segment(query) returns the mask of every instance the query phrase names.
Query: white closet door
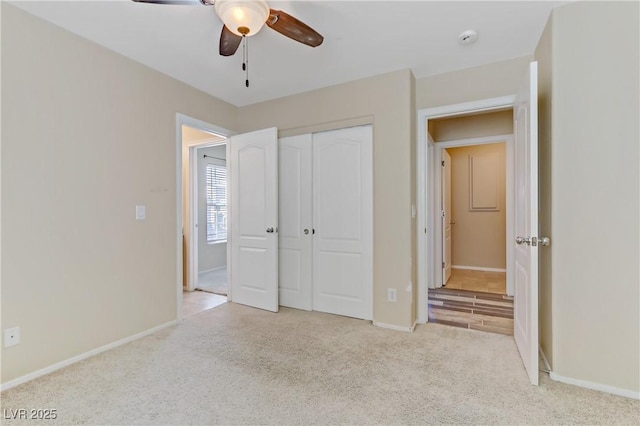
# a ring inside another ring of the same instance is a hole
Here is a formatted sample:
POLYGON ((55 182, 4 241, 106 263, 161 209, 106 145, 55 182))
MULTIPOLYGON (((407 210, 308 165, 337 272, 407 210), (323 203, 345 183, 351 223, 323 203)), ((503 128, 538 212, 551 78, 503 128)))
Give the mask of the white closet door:
POLYGON ((278 237, 277 233, 278 207, 277 128, 271 128, 250 133, 234 136, 229 141, 230 148, 231 192, 230 204, 231 240, 231 295, 234 302, 276 312, 278 311, 278 237))
POLYGON ((313 309, 319 311, 372 320, 372 234, 373 230, 372 169, 372 126, 363 126, 313 134, 313 220, 315 231, 313 239, 313 309))
POLYGON ((312 235, 312 134, 297 136, 279 139, 279 286, 279 297, 280 305, 299 309, 312 310, 312 235))

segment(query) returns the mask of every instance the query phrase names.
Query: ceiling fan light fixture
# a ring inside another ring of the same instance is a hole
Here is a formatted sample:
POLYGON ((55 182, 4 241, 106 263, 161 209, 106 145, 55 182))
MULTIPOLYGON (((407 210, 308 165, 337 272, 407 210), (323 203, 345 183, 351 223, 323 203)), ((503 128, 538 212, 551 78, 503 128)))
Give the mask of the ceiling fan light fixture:
POLYGON ((270 14, 270 8, 265 0, 216 0, 215 7, 216 12, 222 21, 230 31, 237 35, 244 36, 250 36, 254 35, 262 28, 270 14))

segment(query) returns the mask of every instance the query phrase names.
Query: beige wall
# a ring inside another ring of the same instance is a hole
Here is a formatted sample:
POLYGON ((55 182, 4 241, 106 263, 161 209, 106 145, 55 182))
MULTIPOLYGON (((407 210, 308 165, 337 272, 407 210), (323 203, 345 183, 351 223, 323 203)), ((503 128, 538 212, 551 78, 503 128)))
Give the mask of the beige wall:
POLYGON ((413 117, 415 109, 412 100, 413 77, 410 71, 403 70, 241 108, 238 117, 238 131, 243 132, 274 126, 279 128, 280 136, 342 127, 351 123, 373 123, 374 132, 373 153, 374 209, 373 253, 374 257, 374 321, 406 327, 412 326, 415 318, 412 284, 415 280, 414 226, 411 216, 411 205, 415 198, 415 193, 412 189, 415 181, 414 159, 412 153, 414 143, 413 117), (387 288, 398 289, 397 302, 387 302, 387 288))
POLYGON ((445 118, 434 120, 429 120, 429 132, 436 143, 440 142, 498 135, 513 134, 513 113, 512 108, 508 110, 450 118, 445 118))
MULTIPOLYGON (((640 255, 639 145, 640 135, 639 4, 635 2, 577 2, 554 9, 550 44, 545 37, 537 53, 543 62, 544 88, 549 91, 548 73, 551 66, 551 110, 544 110, 541 131, 551 164, 541 165, 551 168, 551 221, 546 213, 544 227, 550 230, 552 266, 551 273, 552 305, 553 371, 560 376, 607 385, 636 392, 640 392, 640 280, 638 262, 640 255)), ((545 280, 549 278, 549 271, 544 271, 545 280)))
POLYGON ((466 69, 449 73, 441 74, 416 80, 416 108, 421 109, 449 105, 496 97, 508 96, 516 93, 522 77, 532 59, 531 55, 504 61, 466 69))
POLYGON ((204 154, 220 158, 226 158, 226 145, 219 145, 213 147, 198 149, 198 174, 199 178, 198 189, 199 195, 198 228, 199 232, 198 239, 198 266, 199 272, 207 271, 218 268, 223 267, 227 265, 227 246, 226 242, 219 242, 212 244, 207 243, 206 195, 206 164, 213 164, 225 166, 227 162, 209 158, 203 158, 204 154))
POLYGON ((506 207, 505 190, 506 154, 505 143, 490 144, 453 148, 446 149, 451 156, 452 218, 455 222, 452 228, 452 264, 458 266, 467 266, 506 269, 506 207), (469 194, 470 187, 469 172, 469 156, 498 155, 501 166, 498 176, 499 211, 470 211, 469 194))
POLYGON ((232 129, 235 125, 236 108, 41 20, 2 1, 2 216, 2 328, 21 326, 21 344, 2 350, 2 383, 145 330, 176 319, 176 193, 176 112, 232 129), (147 220, 135 221, 135 204, 146 204, 147 220))

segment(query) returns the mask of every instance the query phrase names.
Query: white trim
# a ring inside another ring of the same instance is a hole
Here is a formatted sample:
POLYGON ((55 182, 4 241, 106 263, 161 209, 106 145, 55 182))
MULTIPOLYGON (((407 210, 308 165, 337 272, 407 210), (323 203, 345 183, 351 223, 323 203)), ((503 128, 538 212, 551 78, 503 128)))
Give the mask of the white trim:
POLYGON ((468 146, 491 144, 507 142, 514 137, 513 133, 508 134, 503 134, 481 137, 463 139, 440 142, 436 142, 437 149, 441 149, 457 147, 468 146))
MULTIPOLYGON (((183 283, 183 252, 182 243, 183 233, 182 226, 183 222, 182 207, 182 148, 182 127, 183 125, 228 138, 236 133, 225 129, 180 113, 176 113, 176 249, 176 272, 177 288, 176 319, 182 320, 182 295, 184 290, 183 283)), ((210 143, 210 140, 206 139, 202 141, 203 146, 210 143)), ((229 153, 229 148, 227 143, 227 157, 229 153)), ((229 259, 229 250, 226 251, 229 259)), ((228 141, 221 141, 222 144, 228 141)))
MULTIPOLYGON (((512 108, 516 95, 507 96, 451 105, 418 110, 417 131, 417 179, 417 210, 418 216, 417 236, 418 278, 417 323, 427 323, 427 298, 428 278, 434 272, 428 266, 433 260, 433 250, 428 250, 433 242, 432 236, 434 224, 429 211, 434 209, 427 202, 427 186, 429 178, 426 172, 433 172, 428 166, 428 162, 433 162, 434 152, 428 148, 428 134, 427 130, 428 120, 446 116, 461 115, 465 113, 496 110, 504 108, 512 108)), ((510 223, 507 219, 507 237, 509 239, 510 223)), ((509 148, 507 146, 508 158, 511 158, 509 148)), ((510 260, 508 252, 506 261, 510 260)))
POLYGON ((417 320, 415 321, 414 321, 413 325, 409 327, 383 323, 374 321, 372 323, 374 326, 387 329, 398 331, 407 332, 413 332, 417 324, 417 320))
POLYGON ((201 271, 199 271, 199 275, 200 274, 206 273, 223 269, 227 268, 227 265, 223 265, 225 266, 222 266, 205 270, 201 271))
POLYGON ((544 372, 551 373, 551 367, 545 354, 541 346, 539 344, 539 354, 541 359, 543 363, 544 369, 545 369, 544 372))
POLYGON ((189 229, 188 236, 186 243, 188 247, 186 261, 188 269, 186 290, 192 292, 198 287, 198 275, 199 263, 198 251, 199 247, 198 242, 199 237, 198 222, 198 174, 197 145, 193 145, 187 147, 188 163, 187 188, 188 196, 187 215, 189 219, 188 222, 189 229))
POLYGON ((635 391, 598 383, 591 382, 584 380, 576 379, 562 376, 550 370, 549 376, 552 380, 584 388, 629 398, 639 400, 640 398, 640 392, 635 391))
POLYGON ((419 118, 432 119, 461 115, 468 113, 473 113, 489 111, 493 111, 502 108, 511 108, 515 101, 515 95, 509 95, 507 96, 499 97, 480 100, 431 108, 419 110, 418 113, 419 118))
POLYGON ((78 362, 98 354, 134 341, 179 323, 177 319, 155 327, 97 348, 73 357, 44 368, 4 383, 0 385, 0 391, 4 391, 11 388, 61 369, 78 362))
POLYGON ((453 270, 454 269, 469 270, 481 271, 490 272, 507 272, 507 268, 500 268, 478 267, 474 266, 456 265, 452 265, 453 270))

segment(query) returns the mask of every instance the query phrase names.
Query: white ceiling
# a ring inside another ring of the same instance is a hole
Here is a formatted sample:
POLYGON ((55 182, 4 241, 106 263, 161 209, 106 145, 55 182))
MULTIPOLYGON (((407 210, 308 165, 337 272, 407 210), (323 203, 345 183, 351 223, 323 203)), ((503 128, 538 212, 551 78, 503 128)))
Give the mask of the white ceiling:
POLYGON ((324 43, 316 48, 311 48, 288 39, 266 26, 249 41, 250 88, 245 88, 241 49, 233 57, 221 57, 218 53, 218 41, 222 25, 212 7, 141 4, 126 0, 102 1, 14 1, 16 6, 232 104, 242 106, 400 69, 410 68, 418 78, 532 54, 552 8, 567 1, 299 1, 270 1, 270 7, 282 10, 305 22, 324 36, 324 43), (479 32, 479 39, 475 44, 464 46, 459 44, 458 35, 467 28, 479 32))

